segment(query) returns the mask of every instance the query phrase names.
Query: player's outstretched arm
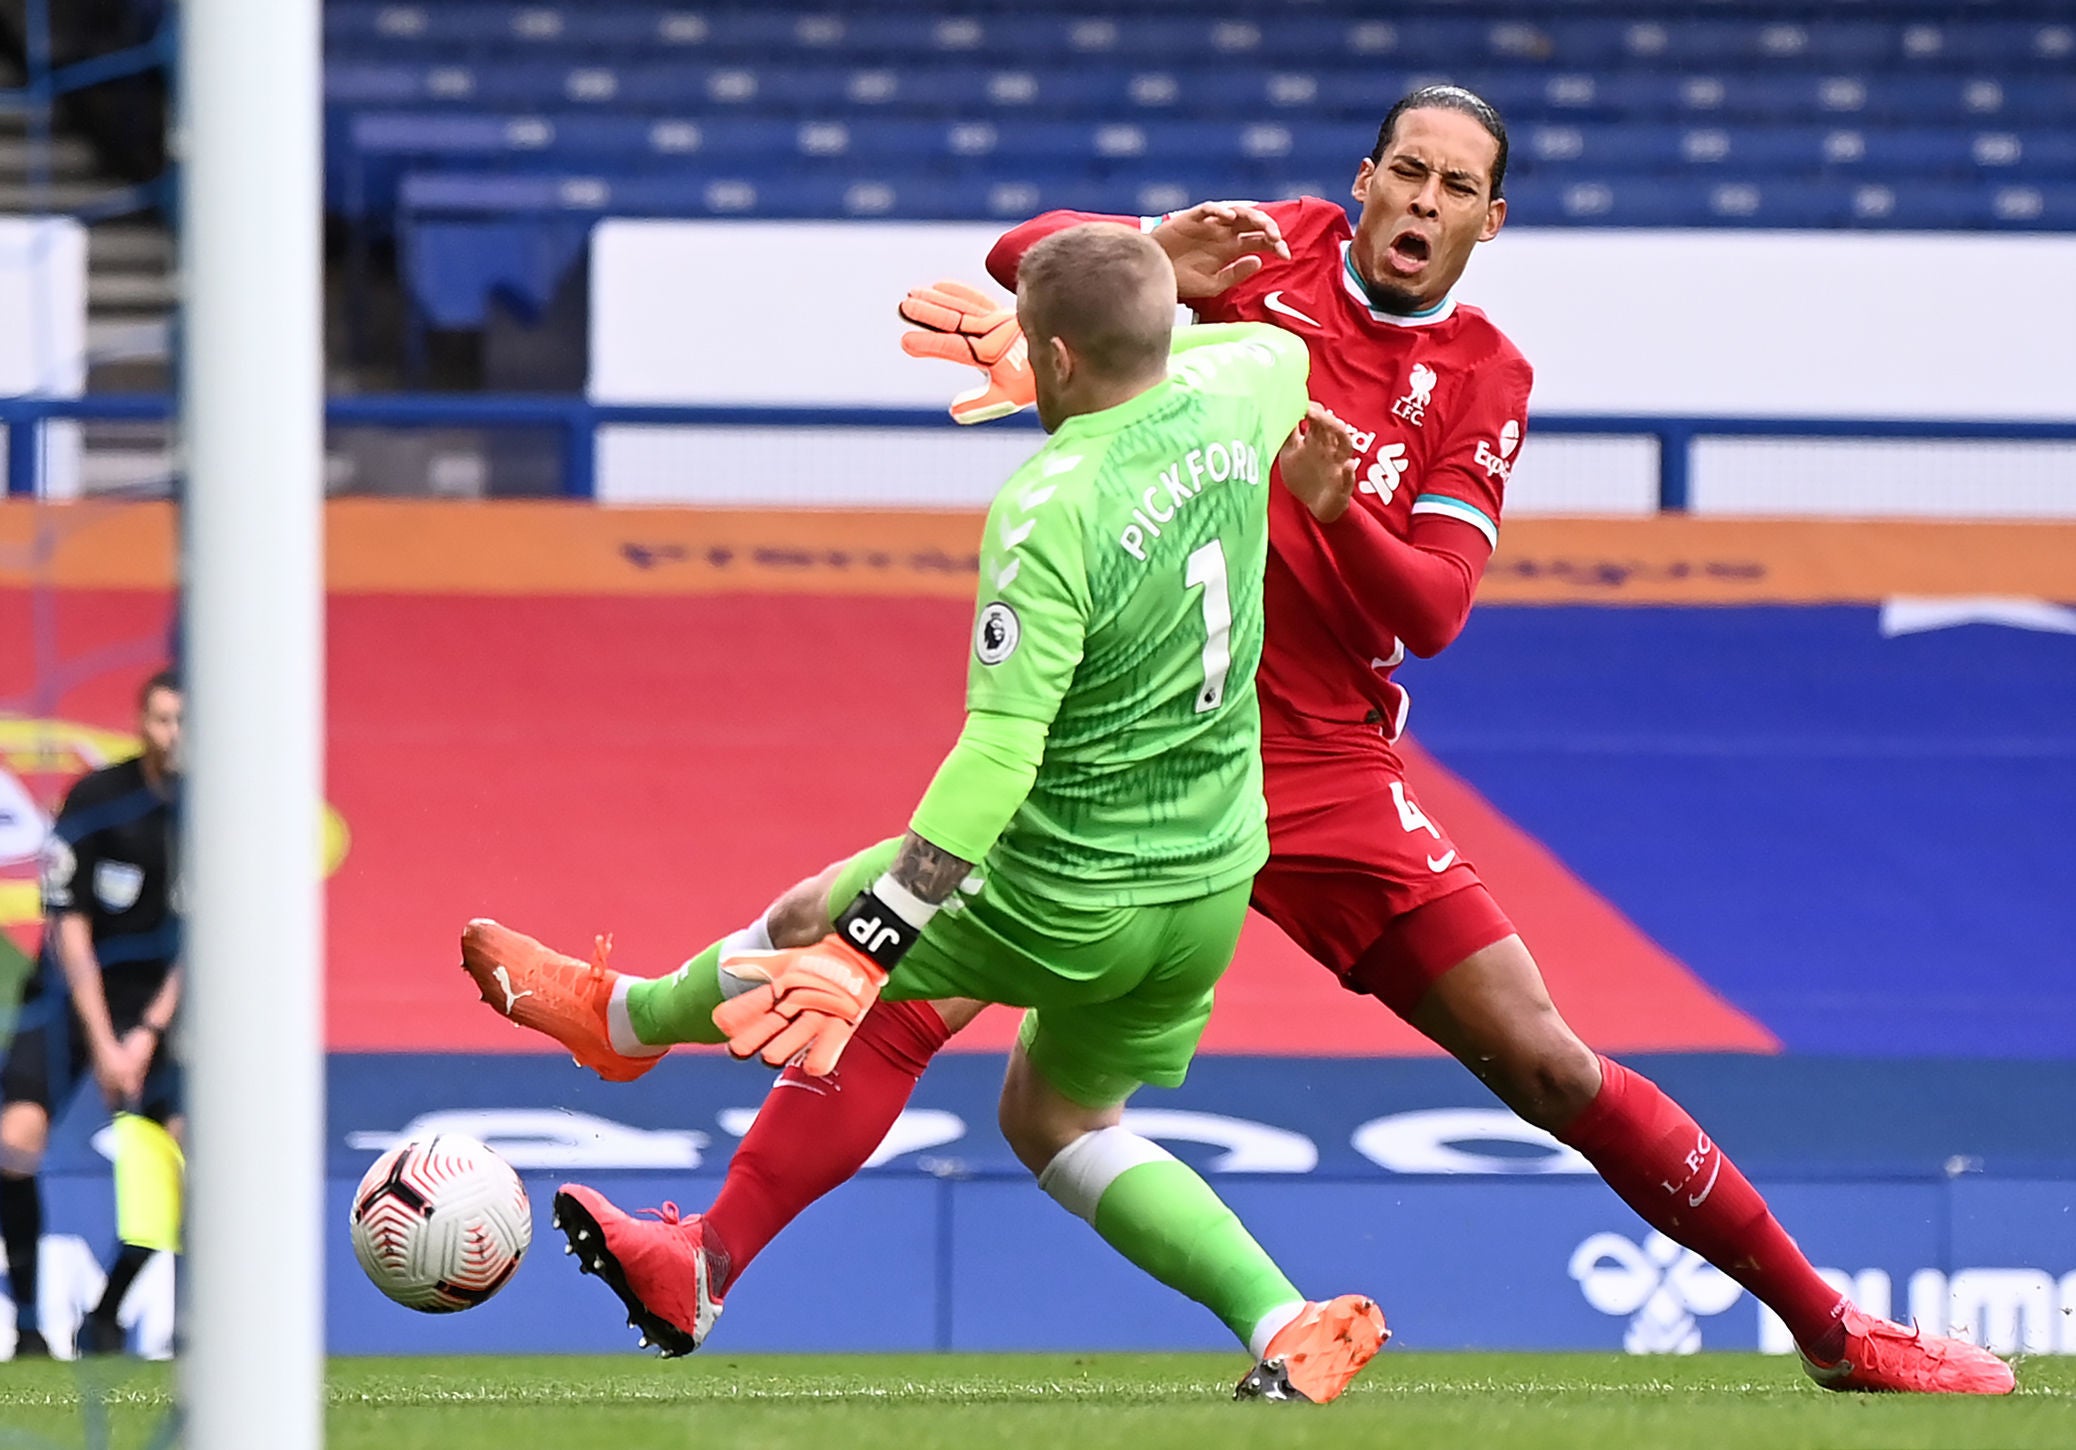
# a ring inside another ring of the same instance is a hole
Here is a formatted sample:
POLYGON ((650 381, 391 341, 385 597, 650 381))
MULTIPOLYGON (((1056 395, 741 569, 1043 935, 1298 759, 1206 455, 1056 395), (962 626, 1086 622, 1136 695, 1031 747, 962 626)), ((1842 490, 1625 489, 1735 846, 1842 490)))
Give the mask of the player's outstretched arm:
POLYGON ((1091 222, 1108 222, 1135 227, 1141 224, 1139 218, 1120 214, 1103 214, 1062 209, 1043 213, 1019 225, 1000 237, 988 253, 985 264, 990 276, 1005 289, 1015 292, 1021 261, 1030 249, 1046 237, 1071 227, 1091 222))
POLYGON ((1255 203, 1242 201, 1205 202, 1167 217, 1149 233, 1175 266, 1178 297, 1184 303, 1216 296, 1260 270, 1270 256, 1287 260, 1291 254, 1276 220, 1255 203))
MULTIPOLYGON (((1169 256, 1176 269, 1180 301, 1213 297, 1258 271, 1270 255, 1288 260, 1290 254, 1279 224, 1264 208, 1248 201, 1212 201, 1161 218, 1149 233, 1169 256)), ((1059 210, 1042 214, 1005 233, 988 253, 987 269, 1001 286, 1014 290, 1021 259, 1039 240, 1065 228, 1090 222, 1111 222, 1132 227, 1144 224, 1138 217, 1059 210)))
POLYGON ((982 382, 954 398, 949 409, 954 421, 967 425, 1005 416, 1035 403, 1035 384, 1028 364, 1027 347, 1014 310, 962 282, 947 280, 910 290, 898 306, 899 315, 912 326, 901 338, 904 351, 917 358, 934 358, 970 366, 982 372, 982 382))

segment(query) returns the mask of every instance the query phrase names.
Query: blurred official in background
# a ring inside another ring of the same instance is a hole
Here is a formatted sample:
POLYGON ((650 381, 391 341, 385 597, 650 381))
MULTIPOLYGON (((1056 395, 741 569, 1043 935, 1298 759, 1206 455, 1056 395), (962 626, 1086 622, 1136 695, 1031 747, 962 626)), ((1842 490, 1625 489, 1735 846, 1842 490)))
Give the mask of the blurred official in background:
POLYGON ((178 1156, 167 1135, 178 1135, 177 1073, 165 1043, 181 994, 177 845, 183 696, 176 676, 162 671, 144 684, 139 701, 142 754, 84 776, 69 791, 45 848, 41 867, 44 943, 0 1071, 0 1243, 4 1243, 18 1331, 16 1359, 51 1353, 37 1316, 37 1255, 44 1219, 38 1177, 53 1118, 68 1106, 83 1076, 90 1074, 117 1123, 118 1248, 101 1301, 88 1313, 78 1336, 80 1353, 119 1352, 126 1339, 116 1317, 129 1287, 157 1249, 173 1246, 179 1175, 161 1170, 178 1156), (145 1159, 155 1160, 161 1171, 136 1172, 145 1159))

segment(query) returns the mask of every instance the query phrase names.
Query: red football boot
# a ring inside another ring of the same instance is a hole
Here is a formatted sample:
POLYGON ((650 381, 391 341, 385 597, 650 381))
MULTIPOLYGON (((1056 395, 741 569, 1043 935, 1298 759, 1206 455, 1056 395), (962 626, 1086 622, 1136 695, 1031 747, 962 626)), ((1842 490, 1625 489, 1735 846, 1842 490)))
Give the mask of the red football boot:
POLYGON ((619 1297, 627 1309, 629 1326, 642 1331, 641 1347, 656 1346, 661 1357, 680 1357, 699 1348, 722 1311, 722 1294, 730 1268, 726 1254, 708 1240, 703 1216, 681 1217, 677 1205, 667 1202, 648 1219, 625 1214, 593 1189, 565 1183, 553 1198, 553 1222, 569 1239, 565 1251, 577 1255, 581 1272, 597 1274, 619 1297))
POLYGON ((1805 1371, 1818 1384, 1830 1390, 2000 1395, 2014 1392, 2016 1379, 2010 1366, 1991 1352, 1955 1338, 1927 1335, 1847 1306, 1841 1319, 1847 1338, 1844 1354, 1833 1364, 1823 1365, 1801 1355, 1805 1371))

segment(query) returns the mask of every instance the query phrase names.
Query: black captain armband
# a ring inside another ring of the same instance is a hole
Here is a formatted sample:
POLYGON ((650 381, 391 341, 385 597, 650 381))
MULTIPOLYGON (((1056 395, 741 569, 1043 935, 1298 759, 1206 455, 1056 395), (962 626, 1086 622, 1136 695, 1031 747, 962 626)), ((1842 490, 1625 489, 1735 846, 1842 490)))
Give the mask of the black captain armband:
POLYGON ((889 974, 920 937, 925 926, 938 909, 892 879, 890 875, 883 875, 874 885, 860 891, 835 922, 835 933, 889 974))

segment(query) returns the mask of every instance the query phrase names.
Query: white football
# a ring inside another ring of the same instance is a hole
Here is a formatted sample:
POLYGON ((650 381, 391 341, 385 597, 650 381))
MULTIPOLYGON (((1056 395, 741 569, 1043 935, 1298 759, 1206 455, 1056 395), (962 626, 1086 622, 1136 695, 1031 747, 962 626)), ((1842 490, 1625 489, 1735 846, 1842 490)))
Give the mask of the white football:
POLYGON ((461 1134, 442 1133, 392 1148, 374 1162, 354 1194, 350 1226, 355 1255, 371 1281, 389 1298, 407 1307, 429 1313, 456 1312, 491 1298, 511 1277, 531 1243, 532 1222, 529 1199, 515 1170, 484 1144, 461 1134))

